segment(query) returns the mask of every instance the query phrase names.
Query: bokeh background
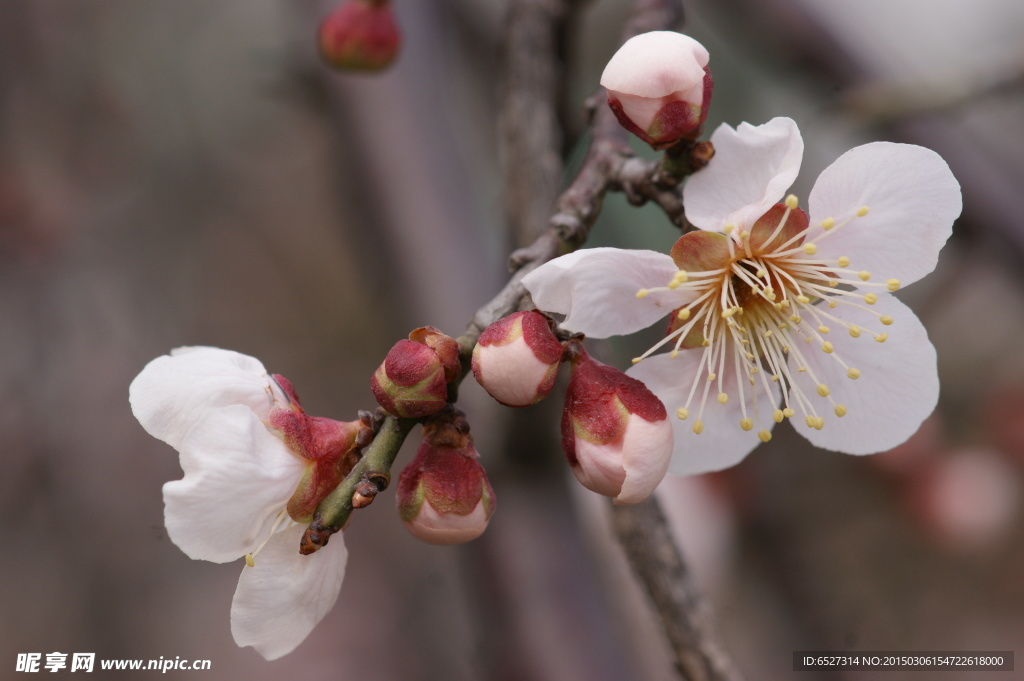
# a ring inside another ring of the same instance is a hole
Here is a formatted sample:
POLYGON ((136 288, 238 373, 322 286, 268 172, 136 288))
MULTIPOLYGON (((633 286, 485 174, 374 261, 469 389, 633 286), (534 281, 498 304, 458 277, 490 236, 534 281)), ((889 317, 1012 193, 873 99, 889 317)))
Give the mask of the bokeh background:
MULTIPOLYGON (((313 37, 327 0, 0 0, 0 542, 0 678, 12 678, 18 652, 95 652, 98 658, 211 659, 212 672, 170 672, 165 678, 565 681, 674 678, 667 650, 607 528, 607 503, 569 482, 557 445, 558 400, 510 414, 467 381, 460 404, 469 414, 501 507, 484 538, 463 547, 419 545, 399 524, 390 492, 356 516, 346 533, 350 564, 339 603, 297 652, 271 664, 231 641, 228 610, 240 566, 192 562, 168 540, 162 524, 161 484, 180 475, 174 450, 146 435, 129 412, 126 386, 148 360, 182 344, 210 344, 250 353, 294 382, 310 412, 346 420, 373 404, 367 380, 392 343, 417 325, 434 324, 455 336, 503 283, 511 237, 505 228, 499 132, 504 35, 509 7, 520 0, 394 0, 406 40, 398 64, 380 76, 338 75, 318 63, 313 37)), ((921 315, 938 349, 943 392, 938 409, 912 440, 895 451, 863 459, 815 450, 787 428, 728 473, 665 481, 660 492, 689 560, 711 597, 724 640, 747 679, 855 679, 865 674, 790 672, 793 650, 1014 650, 1024 638, 1024 191, 1024 5, 1017 0, 688 0, 686 30, 710 47, 716 88, 708 126, 791 115, 803 130, 807 151, 797 193, 805 198, 817 173, 848 147, 876 139, 922 143, 944 155, 964 188, 965 210, 935 274, 900 295, 921 315)), ((580 160, 583 105, 618 42, 627 0, 575 2, 565 50, 565 162, 580 160)), ((592 243, 667 248, 678 234, 655 208, 636 209, 611 196, 592 243)), ((594 350, 621 367, 643 341, 626 339, 594 350)), ((1014 673, 927 674, 934 679, 1014 679, 1014 673)), ((870 678, 921 678, 892 672, 870 678)))

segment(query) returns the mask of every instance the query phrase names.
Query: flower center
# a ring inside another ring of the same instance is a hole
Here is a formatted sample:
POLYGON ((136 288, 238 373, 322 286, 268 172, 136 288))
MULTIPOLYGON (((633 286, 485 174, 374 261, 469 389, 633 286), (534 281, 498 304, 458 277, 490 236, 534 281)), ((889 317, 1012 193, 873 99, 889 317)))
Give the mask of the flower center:
MULTIPOLYGON (((676 411, 678 418, 687 420, 693 408, 698 412, 692 430, 699 435, 704 429, 703 416, 713 394, 718 404, 728 404, 733 390, 740 404, 739 426, 748 432, 756 427, 761 440, 767 442, 772 435, 759 418, 758 402, 767 401, 775 423, 800 413, 808 427, 821 430, 826 422, 821 412, 825 404, 839 418, 849 413, 847 407, 833 398, 831 387, 822 382, 808 359, 818 351, 840 365, 848 378, 855 381, 863 372, 847 364, 828 339, 839 328, 856 339, 866 333, 882 344, 888 333, 849 322, 832 311, 841 306, 853 307, 873 315, 879 326, 890 326, 894 319, 871 308, 879 299, 872 287, 895 291, 901 286, 899 280, 873 281, 871 272, 853 270, 848 256, 831 259, 816 258, 817 242, 804 242, 812 227, 792 194, 745 230, 726 224, 724 234, 691 232, 680 239, 672 254, 681 267, 694 262, 700 269, 680 269, 664 287, 639 290, 638 299, 660 290, 691 293, 692 301, 674 311, 666 337, 632 362, 637 363, 671 343, 670 357, 677 357, 682 350, 702 353, 686 400, 676 411), (748 396, 753 408, 748 416, 748 396), (776 397, 775 383, 782 398, 776 397)), ((818 243, 869 212, 866 205, 840 221, 830 217, 819 224, 818 243)))

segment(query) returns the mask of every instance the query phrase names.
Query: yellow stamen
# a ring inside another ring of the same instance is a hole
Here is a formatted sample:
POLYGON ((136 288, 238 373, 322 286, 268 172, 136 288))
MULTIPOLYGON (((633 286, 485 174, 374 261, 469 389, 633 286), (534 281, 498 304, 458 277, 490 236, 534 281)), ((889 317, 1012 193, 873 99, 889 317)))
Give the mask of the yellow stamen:
POLYGON ((861 329, 855 325, 851 325, 849 328, 849 336, 856 338, 861 335, 861 329))
POLYGON ((636 298, 638 299, 642 299, 648 296, 649 294, 649 290, 644 288, 641 289, 636 292, 636 298))
POLYGON ((681 407, 676 410, 676 415, 679 420, 685 420, 688 418, 689 412, 686 408, 681 407))
POLYGON ((826 341, 822 344, 821 349, 827 354, 831 354, 834 350, 833 343, 826 341))
POLYGON ((704 424, 700 419, 694 422, 692 429, 694 433, 698 435, 703 432, 704 424))
POLYGON ((251 553, 247 553, 245 556, 245 561, 247 566, 250 567, 254 567, 255 565, 254 557, 251 553))
POLYGON ((874 338, 877 342, 882 343, 886 341, 888 337, 888 333, 882 333, 880 334, 875 336, 874 338))
POLYGON ((779 409, 775 409, 773 413, 773 420, 778 423, 782 422, 784 415, 784 411, 779 409))
POLYGON ((753 427, 753 423, 752 419, 748 418, 744 418, 740 420, 740 427, 745 431, 750 431, 753 427))
POLYGON ((867 304, 872 305, 876 303, 878 299, 877 295, 873 293, 868 293, 864 295, 864 299, 867 304))
POLYGON ((867 215, 869 211, 869 207, 865 205, 860 208, 857 212, 857 216, 859 217, 863 217, 867 215))
POLYGON ((817 393, 822 397, 827 397, 830 393, 830 391, 826 384, 820 383, 817 387, 817 393))
POLYGON ((847 372, 847 376, 851 379, 855 379, 859 378, 862 374, 860 370, 850 367, 847 372))
POLYGON ((880 322, 884 325, 892 325, 894 321, 893 317, 888 315, 884 315, 880 317, 880 322))
POLYGON ((807 243, 803 245, 803 250, 805 254, 810 255, 814 255, 817 251, 817 246, 813 243, 807 243))
POLYGON ((771 438, 771 433, 767 430, 761 430, 758 434, 759 439, 764 443, 767 443, 771 438))
POLYGON ((840 403, 835 406, 834 411, 837 417, 844 417, 847 413, 847 409, 844 405, 840 403))
POLYGON ((850 262, 849 257, 845 256, 840 256, 837 261, 839 266, 844 268, 849 266, 850 262))
POLYGON ((863 281, 867 281, 870 279, 871 275, 869 271, 863 270, 859 272, 858 273, 858 279, 859 278, 863 281))
POLYGON ((826 231, 831 230, 835 225, 835 219, 830 217, 821 222, 821 227, 826 231))
POLYGON ((724 404, 728 403, 729 398, 727 393, 723 392, 718 394, 717 399, 720 404, 724 404))
POLYGON ((887 284, 887 288, 890 292, 894 292, 898 290, 901 285, 898 279, 892 278, 894 279, 888 279, 886 283, 887 284))
POLYGON ((784 202, 787 208, 791 209, 796 209, 798 206, 798 199, 795 195, 791 194, 786 197, 784 202))

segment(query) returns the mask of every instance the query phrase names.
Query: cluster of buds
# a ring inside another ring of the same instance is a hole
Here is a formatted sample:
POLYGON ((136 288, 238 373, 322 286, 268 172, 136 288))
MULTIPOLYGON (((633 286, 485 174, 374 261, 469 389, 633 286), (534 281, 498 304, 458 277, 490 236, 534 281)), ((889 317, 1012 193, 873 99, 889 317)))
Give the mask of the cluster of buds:
POLYGON ((688 36, 670 31, 653 31, 636 36, 625 42, 608 63, 599 82, 608 90, 608 103, 621 125, 657 150, 669 148, 684 140, 694 140, 699 136, 706 117, 713 87, 712 77, 708 69, 709 53, 701 44, 688 36))
POLYGON ((437 413, 446 405, 448 397, 448 384, 458 379, 461 374, 458 342, 434 327, 427 326, 416 329, 410 334, 408 340, 401 340, 393 346, 371 379, 371 388, 378 403, 387 413, 404 418, 421 418, 437 413))
POLYGON ((389 66, 398 53, 401 37, 395 21, 389 0, 348 0, 325 18, 320 25, 318 39, 320 53, 327 62, 338 69, 362 71, 377 71, 389 66))
POLYGON ((451 408, 430 419, 423 429, 423 440, 415 457, 402 471, 398 483, 396 498, 401 519, 410 533, 422 541, 433 544, 456 544, 475 539, 483 533, 496 507, 496 499, 485 471, 478 461, 479 455, 475 448, 464 415, 451 408))
POLYGON ((588 489, 610 497, 620 504, 636 503, 647 497, 661 481, 667 470, 673 447, 673 432, 663 403, 639 381, 590 358, 576 337, 561 343, 554 334, 551 319, 536 311, 514 313, 492 324, 481 335, 473 354, 473 372, 478 382, 495 399, 508 406, 526 406, 538 402, 551 392, 563 357, 568 357, 572 365, 572 375, 566 394, 562 420, 562 447, 576 477, 588 489))

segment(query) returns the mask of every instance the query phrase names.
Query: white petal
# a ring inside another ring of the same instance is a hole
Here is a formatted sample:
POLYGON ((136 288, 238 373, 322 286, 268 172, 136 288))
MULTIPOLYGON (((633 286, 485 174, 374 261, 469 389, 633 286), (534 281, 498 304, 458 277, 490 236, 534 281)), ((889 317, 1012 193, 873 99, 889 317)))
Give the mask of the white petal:
POLYGON ((191 429, 181 445, 180 462, 185 473, 184 478, 164 484, 165 522, 171 540, 191 558, 222 562, 234 560, 253 550, 270 534, 272 525, 294 492, 308 464, 289 450, 283 442, 271 433, 248 407, 235 405, 210 411, 191 429))
POLYGON ((633 413, 629 418, 622 448, 622 466, 625 472, 625 479, 622 484, 621 490, 614 500, 618 504, 630 504, 637 503, 647 498, 661 482, 666 473, 672 458, 674 434, 670 419, 674 417, 671 413, 668 419, 651 422, 633 413))
POLYGON ((681 91, 690 91, 697 83, 702 83, 705 75, 704 68, 709 62, 709 52, 697 41, 686 35, 671 31, 652 31, 634 37, 624 43, 609 61, 601 77, 600 84, 610 90, 648 98, 659 98, 681 91))
POLYGON ((808 365, 817 375, 818 380, 828 386, 833 400, 846 406, 847 414, 840 418, 833 415, 831 403, 816 394, 814 385, 803 387, 825 420, 825 427, 820 431, 809 428, 794 418, 797 431, 818 447, 853 454, 869 454, 888 450, 907 440, 934 409, 937 402, 939 387, 935 351, 921 322, 909 308, 889 294, 880 294, 877 303, 871 307, 879 313, 893 316, 894 324, 884 327, 868 312, 842 305, 830 312, 848 321, 875 331, 889 333, 884 343, 875 342, 871 333, 865 332, 858 338, 852 338, 835 323, 828 338, 834 347, 834 353, 828 356, 819 350, 807 352, 808 365), (857 380, 848 378, 845 369, 836 361, 837 357, 863 373, 857 380))
POLYGON ((686 219, 702 230, 721 231, 725 223, 732 223, 741 229, 750 225, 773 205, 781 200, 797 175, 802 161, 803 143, 798 127, 792 119, 779 117, 759 126, 742 123, 736 130, 723 123, 711 136, 715 149, 715 155, 707 167, 694 174, 683 187, 686 219))
POLYGON ((713 382, 701 420, 704 425, 703 433, 696 435, 691 428, 699 416, 701 395, 704 388, 706 372, 701 373, 694 401, 690 405, 688 418, 684 420, 676 419, 676 409, 685 405, 701 358, 702 348, 682 350, 676 359, 664 354, 649 358, 633 366, 627 374, 644 382, 664 403, 674 428, 674 453, 668 472, 678 475, 691 475, 725 469, 738 463, 761 442, 758 437, 759 430, 770 430, 775 425, 771 418, 772 411, 779 398, 777 385, 771 384, 773 403, 769 403, 760 382, 752 387, 746 382, 743 387, 748 417, 754 420, 756 426, 750 431, 743 431, 739 424, 742 417, 735 371, 729 368, 730 356, 723 379, 723 386, 731 399, 724 406, 717 401, 717 381, 713 382), (753 398, 756 387, 757 405, 755 410, 753 398))
POLYGON ((233 637, 239 646, 253 646, 265 659, 273 660, 289 653, 299 645, 333 606, 340 591, 347 560, 347 551, 342 533, 335 533, 324 548, 308 556, 300 555, 298 548, 305 526, 294 525, 286 530, 276 533, 255 558, 255 566, 243 568, 234 597, 231 610, 231 628, 233 637))
POLYGON ((129 398, 134 415, 150 434, 178 449, 187 431, 202 417, 206 410, 232 404, 246 404, 263 419, 276 400, 283 401, 283 394, 270 378, 262 364, 255 358, 232 351, 209 347, 190 347, 173 350, 171 354, 152 359, 129 386, 129 398))
POLYGON ((428 501, 424 501, 418 514, 413 520, 404 522, 407 529, 412 535, 424 542, 439 545, 451 545, 470 541, 480 536, 489 524, 489 516, 486 503, 482 499, 469 514, 461 515, 454 513, 439 513, 428 501))
POLYGON ((679 291, 654 292, 642 299, 635 297, 639 289, 667 286, 679 269, 668 255, 652 251, 609 248, 591 248, 577 251, 552 260, 525 276, 523 282, 539 310, 566 315, 562 327, 597 338, 628 334, 649 326, 693 298, 692 294, 679 291))
MULTIPOLYGON (((951 234, 953 221, 959 216, 962 206, 960 187, 944 160, 932 150, 913 145, 876 142, 854 148, 840 157, 820 175, 809 197, 809 210, 813 226, 830 217, 840 222, 854 215, 864 205, 870 209, 866 216, 858 217, 818 242, 818 257, 827 259, 848 255, 853 269, 871 271, 875 280, 898 279, 905 285, 917 280, 934 269, 941 249, 951 234)), ((817 228, 808 234, 807 240, 816 240, 823 230, 817 228)))

